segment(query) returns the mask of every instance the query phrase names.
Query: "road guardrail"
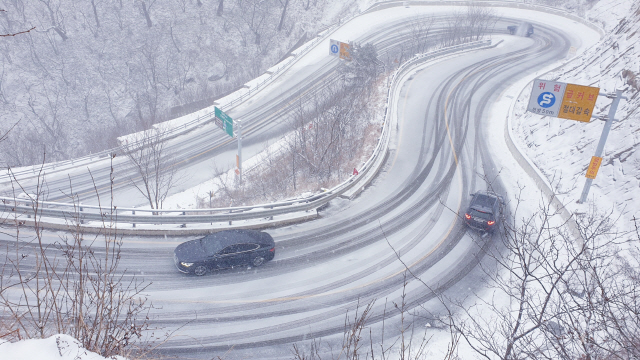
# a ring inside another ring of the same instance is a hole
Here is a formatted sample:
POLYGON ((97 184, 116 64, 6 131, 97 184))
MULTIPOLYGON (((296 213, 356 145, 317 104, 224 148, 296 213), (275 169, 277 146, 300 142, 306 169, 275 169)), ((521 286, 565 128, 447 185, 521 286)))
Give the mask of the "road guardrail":
POLYGON ((74 219, 78 220, 87 227, 91 227, 91 222, 98 227, 106 219, 120 223, 138 224, 179 224, 185 228, 188 224, 219 223, 223 222, 231 224, 235 221, 255 219, 271 219, 275 216, 299 212, 307 212, 323 207, 330 201, 357 186, 365 187, 366 183, 362 179, 370 179, 371 173, 378 173, 387 154, 390 135, 391 110, 396 88, 404 75, 416 66, 433 59, 463 51, 474 50, 491 46, 491 40, 484 40, 444 48, 415 56, 400 66, 392 75, 388 93, 384 121, 382 125, 382 132, 373 153, 363 165, 358 175, 353 175, 343 182, 325 192, 307 197, 273 203, 248 206, 206 209, 148 209, 115 207, 112 209, 108 207, 56 202, 38 201, 37 207, 29 197, 25 198, 0 197, 0 210, 14 213, 25 222, 35 216, 33 208, 37 208, 37 215, 42 223, 46 223, 45 219, 55 219, 59 222, 74 219))
MULTIPOLYGON (((263 218, 271 219, 275 216, 297 212, 307 212, 321 207, 350 189, 359 186, 365 186, 370 180, 364 181, 364 185, 358 185, 363 178, 371 178, 371 173, 377 173, 386 153, 389 139, 389 111, 394 87, 398 78, 410 68, 430 59, 461 51, 489 46, 486 41, 458 45, 415 56, 404 64, 394 73, 388 95, 383 131, 373 153, 361 170, 359 175, 352 176, 344 182, 325 192, 308 197, 261 205, 212 209, 147 209, 123 208, 107 209, 119 222, 135 224, 177 224, 225 222, 263 218)), ((342 24, 361 14, 398 6, 451 5, 464 6, 473 2, 467 1, 445 1, 383 1, 375 3, 365 10, 330 25, 314 39, 304 44, 301 50, 270 69, 276 68, 267 78, 246 90, 240 90, 234 99, 220 106, 224 110, 229 110, 256 93, 293 65, 295 61, 333 33, 342 24)), ((81 222, 104 221, 105 208, 67 203, 40 201, 38 208, 39 216, 55 219, 69 219, 78 214, 81 222)), ((482 1, 472 3, 477 5, 523 8, 557 14, 580 22, 603 34, 603 30, 586 20, 560 9, 546 6, 527 4, 516 1, 482 1)), ((68 169, 106 158, 118 148, 63 162, 44 164, 43 170, 68 169)), ((0 197, 0 210, 16 212, 28 218, 33 211, 32 206, 19 199, 0 197)), ((213 111, 168 130, 168 136, 173 137, 192 130, 213 118, 213 111)), ((18 170, 14 175, 38 174, 34 167, 18 170)))

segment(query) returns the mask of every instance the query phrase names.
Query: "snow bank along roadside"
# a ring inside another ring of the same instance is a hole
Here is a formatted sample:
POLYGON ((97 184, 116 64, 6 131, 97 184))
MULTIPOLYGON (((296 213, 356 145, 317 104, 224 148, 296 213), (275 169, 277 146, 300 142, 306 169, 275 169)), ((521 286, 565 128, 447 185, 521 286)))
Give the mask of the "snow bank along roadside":
MULTIPOLYGON (((0 341, 0 359, 5 360, 107 360, 107 359, 95 353, 84 349, 79 341, 70 336, 63 334, 57 334, 44 339, 30 339, 19 341, 13 343, 0 341)), ((109 360, 128 360, 120 356, 108 357, 109 360)))
MULTIPOLYGON (((640 69, 640 50, 636 47, 640 39, 640 3, 629 1, 600 1, 590 12, 606 25, 609 34, 595 46, 576 57, 577 62, 561 67, 540 77, 570 83, 600 87, 600 93, 608 93, 618 89, 624 89, 629 101, 621 101, 616 117, 618 121, 614 123, 604 149, 603 162, 590 190, 587 204, 577 204, 584 185, 586 168, 598 142, 604 125, 602 121, 593 120, 589 123, 581 123, 569 120, 545 117, 525 112, 525 104, 528 100, 528 92, 524 90, 515 106, 512 128, 514 139, 539 170, 543 177, 551 180, 559 190, 559 197, 571 213, 587 213, 593 204, 602 212, 611 212, 611 219, 617 219, 616 228, 622 232, 633 231, 635 227, 632 219, 640 217, 640 155, 638 151, 640 127, 637 120, 640 115, 638 93, 640 69), (618 15, 605 10, 612 7, 618 9, 618 15)), ((612 100, 599 96, 596 106, 596 114, 607 113, 612 100)))
MULTIPOLYGON (((537 167, 526 154, 514 133, 512 124, 515 107, 522 95, 527 93, 533 80, 574 62, 578 57, 567 60, 562 60, 549 65, 544 69, 533 74, 526 76, 504 91, 495 105, 492 109, 490 120, 493 128, 504 129, 503 133, 499 131, 492 134, 496 141, 489 141, 493 146, 495 158, 499 160, 502 166, 502 178, 505 183, 510 179, 518 180, 509 184, 512 194, 519 190, 519 186, 526 186, 527 191, 523 194, 525 199, 536 204, 540 199, 538 194, 529 190, 536 188, 546 197, 547 201, 551 201, 556 209, 560 210, 565 220, 571 219, 571 214, 567 209, 564 203, 558 197, 548 179, 537 167), (510 154, 511 158, 504 155, 510 154)), ((579 43, 576 47, 578 52, 583 52, 600 40, 600 31, 589 31, 589 29, 581 29, 577 31, 575 24, 570 24, 570 27, 561 23, 554 24, 562 29, 563 24, 566 32, 573 33, 578 36, 579 43)), ((576 238, 580 237, 574 222, 568 222, 576 238)))

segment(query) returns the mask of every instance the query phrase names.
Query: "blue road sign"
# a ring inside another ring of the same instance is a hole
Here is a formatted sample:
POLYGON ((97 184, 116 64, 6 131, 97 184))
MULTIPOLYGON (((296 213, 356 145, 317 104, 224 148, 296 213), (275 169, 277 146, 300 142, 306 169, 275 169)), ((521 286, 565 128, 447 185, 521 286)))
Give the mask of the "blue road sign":
POLYGON ((556 100, 556 98, 554 94, 550 92, 542 92, 538 97, 537 101, 539 106, 543 107, 544 108, 548 108, 554 105, 556 100))
POLYGON ((330 55, 335 56, 339 56, 340 44, 340 42, 336 40, 330 39, 330 55))
POLYGON ((564 95, 566 83, 540 79, 534 79, 530 99, 528 104, 527 111, 541 115, 557 117, 559 112, 564 95))

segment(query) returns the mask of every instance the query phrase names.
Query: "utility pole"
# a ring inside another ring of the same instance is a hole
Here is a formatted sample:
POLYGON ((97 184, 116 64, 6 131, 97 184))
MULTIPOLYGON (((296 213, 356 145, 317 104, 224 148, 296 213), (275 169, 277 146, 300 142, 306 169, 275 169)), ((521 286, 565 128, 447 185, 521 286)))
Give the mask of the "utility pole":
POLYGON ((237 138, 238 144, 238 153, 236 156, 236 164, 237 168, 235 172, 239 177, 239 182, 242 183, 242 122, 239 120, 234 120, 227 114, 217 107, 214 107, 214 121, 218 127, 219 127, 231 137, 233 138, 237 138))
POLYGON ((587 173, 587 178, 580 198, 577 203, 584 203, 586 200, 592 183, 595 178, 598 169, 602 160, 602 155, 605 144, 612 125, 615 120, 615 115, 620 99, 626 97, 622 97, 622 90, 616 90, 615 94, 601 94, 613 99, 609 111, 608 117, 600 138, 594 157, 593 157, 587 173), (590 169, 593 173, 590 175, 590 169), (593 162, 597 162, 595 166, 593 162), (595 169, 592 170, 593 166, 595 169))
POLYGON ((242 124, 240 120, 236 120, 238 132, 237 130, 237 133, 238 147, 237 164, 239 180, 240 183, 242 183, 242 124))

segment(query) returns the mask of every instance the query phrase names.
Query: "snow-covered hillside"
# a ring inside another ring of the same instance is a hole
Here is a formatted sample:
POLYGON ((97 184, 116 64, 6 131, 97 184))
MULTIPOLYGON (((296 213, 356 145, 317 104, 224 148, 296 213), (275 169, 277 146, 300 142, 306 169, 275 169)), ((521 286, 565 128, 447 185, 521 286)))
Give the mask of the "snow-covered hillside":
POLYGON ((246 1, 238 0, 216 1, 67 1, 0 1, 0 36, 0 62, 0 135, 11 129, 11 135, 0 144, 0 164, 18 166, 38 164, 46 151, 46 161, 57 161, 81 156, 117 146, 116 137, 146 129, 152 125, 211 105, 214 101, 260 75, 284 57, 295 47, 333 22, 336 15, 344 16, 349 13, 350 2, 312 1, 246 1), (33 29, 14 37, 10 35, 33 29))
MULTIPOLYGON (((616 117, 619 121, 614 124, 604 152, 604 160, 590 193, 589 201, 596 204, 601 210, 614 210, 614 216, 619 215, 618 227, 623 230, 630 230, 634 224, 631 219, 640 217, 640 130, 640 41, 640 3, 636 0, 601 0, 587 10, 584 16, 603 27, 607 34, 597 45, 581 54, 561 68, 539 77, 565 82, 600 87, 602 92, 611 92, 617 89, 624 89, 628 101, 622 101, 616 117)), ((584 174, 589 161, 595 150, 604 122, 595 120, 588 124, 567 120, 545 117, 525 112, 529 96, 529 86, 520 94, 513 125, 522 149, 552 184, 557 187, 561 200, 573 211, 584 211, 586 205, 576 203, 585 180, 584 174)), ((27 340, 14 343, 0 342, 0 360, 35 359, 60 359, 103 360, 101 356, 86 351, 71 336, 57 335, 43 340, 27 340)), ((597 103, 597 113, 607 113, 611 100, 603 97, 597 103)), ((434 343, 429 346, 446 350, 446 342, 434 343)), ((371 1, 361 0, 362 5, 371 1)))
MULTIPOLYGON (((629 101, 621 101, 616 116, 617 121, 613 125, 604 149, 602 165, 590 191, 587 204, 577 204, 584 186, 586 169, 598 143, 604 125, 603 121, 593 120, 588 124, 570 120, 546 117, 525 112, 529 97, 529 86, 522 92, 515 110, 516 117, 513 126, 523 150, 556 189, 561 200, 574 212, 584 212, 589 204, 594 204, 602 211, 613 211, 614 218, 620 217, 617 226, 621 231, 634 229, 632 219, 640 217, 640 122, 640 46, 640 3, 632 0, 602 0, 586 13, 588 18, 604 27, 607 34, 600 43, 580 55, 561 68, 538 77, 568 83, 599 87, 602 93, 610 93, 621 88, 629 101)), ((607 114, 612 100, 602 96, 597 101, 595 114, 607 114)))

